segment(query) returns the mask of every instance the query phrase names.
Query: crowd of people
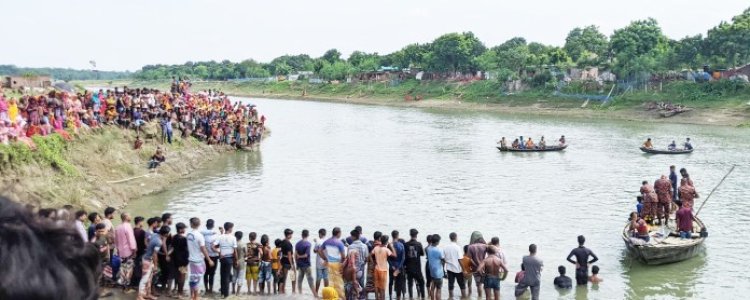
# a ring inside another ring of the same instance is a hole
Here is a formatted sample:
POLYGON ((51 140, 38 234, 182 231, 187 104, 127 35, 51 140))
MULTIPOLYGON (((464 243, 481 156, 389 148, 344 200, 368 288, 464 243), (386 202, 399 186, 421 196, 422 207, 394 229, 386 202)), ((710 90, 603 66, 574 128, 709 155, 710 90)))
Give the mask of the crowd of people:
POLYGON ((241 147, 250 145, 260 140, 265 130, 265 116, 259 114, 254 105, 231 101, 228 96, 220 92, 212 90, 190 93, 191 84, 186 81, 175 79, 169 92, 145 88, 130 89, 126 86, 121 89, 116 87, 112 90, 84 91, 77 94, 54 90, 45 95, 23 95, 17 99, 13 97, 8 98, 0 91, 0 143, 22 142, 34 147, 31 137, 57 133, 69 140, 69 133, 109 125, 133 129, 141 136, 143 126, 150 122, 158 122, 160 130, 162 143, 171 143, 175 129, 179 130, 182 137, 192 136, 211 144, 223 144, 241 147))
MULTIPOLYGON (((78 299, 112 296, 112 289, 117 288, 140 299, 156 299, 160 296, 197 299, 203 294, 211 295, 217 292, 224 298, 233 294, 270 295, 303 292, 303 282, 313 295, 325 299, 364 299, 373 292, 376 299, 386 299, 386 289, 390 299, 441 299, 445 278, 449 297, 459 296, 467 299, 475 286, 478 299, 499 299, 500 284, 510 272, 507 258, 496 236, 487 242, 480 232, 473 232, 467 245, 459 246, 457 233, 450 233, 446 243, 439 234, 426 235, 426 244, 420 242, 418 229, 410 229, 405 240, 396 229, 387 234, 375 230, 370 241, 358 225, 346 235, 338 226, 330 231, 320 228, 314 237, 305 228, 297 239, 293 230, 287 229, 275 241, 267 234, 237 231, 232 221, 220 224, 211 218, 204 222, 195 217, 176 223, 169 212, 157 217, 132 216, 109 206, 101 213, 76 210, 70 206, 59 209, 39 209, 35 212, 7 199, 0 199, 0 228, 12 228, 12 232, 0 230, 0 249, 9 247, 6 241, 26 238, 19 235, 32 235, 41 242, 29 244, 42 256, 46 250, 52 259, 76 255, 75 260, 56 272, 84 272, 70 278, 65 284, 78 284, 80 291, 69 288, 61 290, 78 295, 85 293, 87 297, 70 297, 78 299), (70 254, 60 253, 52 244, 63 245, 70 254), (220 287, 215 291, 216 276, 220 287)), ((537 245, 531 244, 527 255, 522 258, 521 270, 515 276, 515 296, 530 293, 532 299, 539 299, 543 262, 537 255, 537 245)), ((591 267, 594 276, 587 275, 591 265, 599 259, 584 245, 585 237, 578 236, 579 247, 572 250, 566 260, 576 266, 575 276, 577 284, 599 283, 598 266, 591 267)), ((21 255, 17 250, 0 253, 0 263, 11 261, 9 268, 27 263, 38 264, 38 257, 21 255)), ((559 266, 560 275, 553 281, 556 288, 566 289, 573 287, 571 279, 565 275, 565 266, 559 266)), ((9 292, 7 287, 0 287, 0 296, 15 295, 33 296, 43 292, 29 290, 9 292)), ((47 278, 35 268, 33 276, 47 278)))
MULTIPOLYGON (((531 137, 528 137, 524 142, 524 137, 520 136, 511 143, 510 149, 519 149, 523 150, 530 149, 542 149, 542 150, 547 148, 547 143, 544 136, 541 137, 538 143, 534 143, 531 137)), ((503 136, 498 142, 501 148, 505 149, 509 148, 508 144, 508 140, 503 136)), ((566 140, 563 134, 558 140, 557 146, 560 147, 566 145, 566 140)))
POLYGON ((693 182, 685 168, 679 170, 680 176, 678 188, 678 177, 676 168, 673 164, 669 169, 669 175, 663 175, 653 183, 653 187, 646 179, 642 183, 640 193, 637 197, 636 211, 632 212, 629 218, 631 236, 646 241, 650 241, 649 227, 657 225, 668 226, 670 215, 675 212, 675 232, 682 238, 691 238, 694 230, 693 217, 694 199, 698 197, 693 182))

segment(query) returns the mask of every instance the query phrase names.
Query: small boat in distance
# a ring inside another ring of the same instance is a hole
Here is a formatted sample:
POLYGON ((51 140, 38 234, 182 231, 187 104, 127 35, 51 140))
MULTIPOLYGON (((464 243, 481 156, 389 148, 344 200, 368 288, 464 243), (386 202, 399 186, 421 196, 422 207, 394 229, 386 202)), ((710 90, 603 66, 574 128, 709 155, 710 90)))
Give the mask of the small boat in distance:
POLYGON ((663 150, 655 149, 651 149, 643 147, 640 147, 640 150, 646 153, 653 154, 687 154, 692 153, 694 149, 681 149, 671 150, 661 149, 663 150))
POLYGON ((699 254, 702 249, 702 245, 706 238, 704 223, 696 217, 693 218, 694 237, 690 239, 684 239, 670 235, 663 237, 657 237, 655 231, 664 227, 654 227, 655 229, 650 232, 651 238, 650 242, 646 242, 638 238, 631 237, 629 231, 630 223, 626 224, 622 233, 622 238, 629 252, 645 264, 650 265, 658 265, 672 263, 687 260, 699 254))
POLYGON ((502 152, 544 152, 561 151, 567 148, 569 146, 566 144, 561 146, 554 145, 556 146, 549 146, 542 148, 524 149, 507 147, 507 148, 502 147, 498 145, 497 148, 498 149, 502 152))

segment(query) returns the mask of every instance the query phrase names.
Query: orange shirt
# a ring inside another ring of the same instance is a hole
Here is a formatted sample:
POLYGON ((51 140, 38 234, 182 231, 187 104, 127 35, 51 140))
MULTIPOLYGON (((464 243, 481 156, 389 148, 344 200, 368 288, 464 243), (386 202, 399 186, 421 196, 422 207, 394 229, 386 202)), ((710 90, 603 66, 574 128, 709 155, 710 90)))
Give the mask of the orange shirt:
POLYGON ((392 253, 389 248, 382 246, 378 247, 377 247, 373 250, 373 254, 375 258, 376 262, 376 264, 375 269, 379 271, 388 271, 388 260, 387 262, 388 257, 392 255, 392 253))

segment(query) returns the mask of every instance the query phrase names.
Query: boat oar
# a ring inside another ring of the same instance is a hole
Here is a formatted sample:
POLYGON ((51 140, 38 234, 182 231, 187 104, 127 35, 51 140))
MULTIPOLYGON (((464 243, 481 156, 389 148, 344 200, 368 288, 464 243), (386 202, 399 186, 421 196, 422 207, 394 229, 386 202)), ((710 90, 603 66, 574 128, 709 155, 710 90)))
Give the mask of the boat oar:
POLYGON ((697 217, 703 207, 714 192, 724 181, 733 171, 735 169, 736 165, 733 165, 726 175, 722 178, 720 182, 716 185, 703 202, 697 211, 694 216, 697 217))

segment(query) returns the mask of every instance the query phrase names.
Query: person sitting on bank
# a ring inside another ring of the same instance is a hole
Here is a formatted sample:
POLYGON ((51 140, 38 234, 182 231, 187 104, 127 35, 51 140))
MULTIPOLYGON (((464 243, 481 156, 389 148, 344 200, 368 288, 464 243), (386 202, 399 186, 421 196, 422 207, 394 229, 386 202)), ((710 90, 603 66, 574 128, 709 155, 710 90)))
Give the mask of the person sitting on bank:
POLYGON ((692 150, 693 148, 693 146, 692 146, 690 138, 686 138, 686 142, 684 144, 684 149, 687 150, 692 150))
POLYGON ((653 146, 651 138, 648 138, 645 143, 641 146, 644 148, 649 149, 653 149, 653 146))
POLYGON ((560 139, 558 141, 560 146, 564 146, 566 144, 566 140, 564 135, 562 135, 560 139))
POLYGON ((535 145, 534 142, 533 142, 531 137, 530 136, 526 142, 525 147, 527 149, 535 149, 535 145))
POLYGON ((500 141, 497 143, 499 143, 501 148, 503 149, 507 149, 507 141, 505 137, 502 137, 500 141))
POLYGON ((598 284, 604 281, 603 280, 599 275, 600 268, 596 265, 595 264, 592 268, 592 274, 589 278, 589 281, 593 284, 598 284))
POLYGON ((512 144, 511 147, 514 149, 519 149, 520 145, 519 140, 517 139, 515 139, 512 144))
POLYGON ((676 143, 674 140, 668 145, 667 149, 670 151, 674 151, 677 150, 676 143))
POLYGON ((143 144, 143 140, 139 137, 141 136, 137 136, 135 142, 134 140, 134 145, 133 149, 136 150, 142 149, 141 148, 143 144))
POLYGON ((693 230, 693 219, 692 208, 688 206, 688 202, 681 202, 681 208, 676 212, 676 216, 677 230, 679 233, 681 239, 691 239, 693 230))
POLYGON ((542 136, 540 140, 539 145, 538 145, 540 149, 545 149, 546 147, 546 142, 544 138, 544 136, 542 136))
POLYGON ((554 278, 554 285, 556 288, 563 289, 568 289, 572 288, 572 279, 564 274, 566 274, 566 269, 564 266, 560 265, 558 268, 559 276, 554 278))
POLYGON ((165 162, 165 157, 163 153, 162 149, 158 148, 155 153, 150 159, 148 168, 150 169, 154 169, 158 167, 161 163, 165 162))

